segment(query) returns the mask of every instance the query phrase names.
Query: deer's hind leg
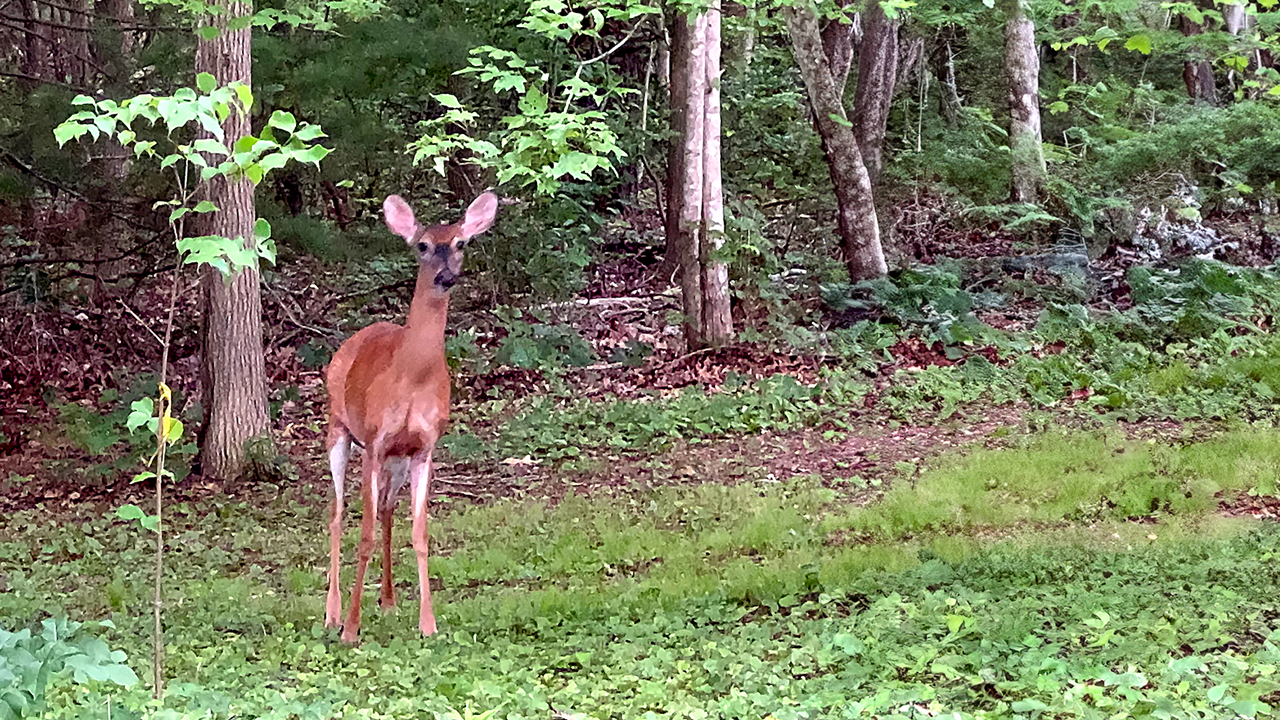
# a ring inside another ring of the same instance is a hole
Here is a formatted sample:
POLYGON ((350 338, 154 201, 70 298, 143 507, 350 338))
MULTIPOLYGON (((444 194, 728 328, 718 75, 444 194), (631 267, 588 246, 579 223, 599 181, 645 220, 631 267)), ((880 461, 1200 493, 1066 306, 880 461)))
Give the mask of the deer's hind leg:
POLYGON ((325 615, 325 627, 338 627, 342 610, 339 582, 341 559, 341 544, 345 490, 345 478, 352 442, 350 432, 335 419, 331 419, 326 443, 328 452, 334 492, 331 504, 329 528, 330 532, 330 549, 331 559, 329 573, 325 615))

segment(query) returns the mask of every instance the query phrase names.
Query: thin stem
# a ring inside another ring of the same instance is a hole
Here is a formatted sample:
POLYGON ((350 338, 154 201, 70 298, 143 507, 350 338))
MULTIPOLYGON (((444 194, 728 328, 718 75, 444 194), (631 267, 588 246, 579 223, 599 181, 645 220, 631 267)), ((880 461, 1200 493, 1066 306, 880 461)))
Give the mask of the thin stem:
MULTIPOLYGON (((170 413, 172 402, 171 394, 167 392, 167 375, 174 317, 181 275, 181 262, 175 267, 162 346, 162 355, 160 367, 160 385, 163 386, 157 431, 158 444, 156 458, 155 489, 156 542, 153 610, 153 692, 156 699, 162 699, 164 686, 163 663, 162 587, 163 569, 163 550, 164 546, 162 518, 163 506, 163 484, 167 437, 167 431, 164 420, 170 413)), ((170 224, 176 238, 182 238, 185 223, 180 219, 177 224, 170 224)))

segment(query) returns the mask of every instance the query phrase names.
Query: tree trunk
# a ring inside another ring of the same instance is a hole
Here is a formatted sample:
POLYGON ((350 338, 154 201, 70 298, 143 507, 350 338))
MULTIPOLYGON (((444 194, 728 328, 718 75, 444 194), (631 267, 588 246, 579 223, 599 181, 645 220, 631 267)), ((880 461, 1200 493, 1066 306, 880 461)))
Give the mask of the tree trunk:
POLYGON ((950 127, 955 128, 959 126, 962 109, 962 101, 958 91, 958 87, 955 70, 955 54, 949 36, 939 50, 939 63, 938 76, 942 90, 941 95, 942 113, 950 127))
POLYGON ((687 68, 690 53, 691 29, 686 17, 678 14, 670 14, 665 23, 670 39, 667 60, 668 77, 667 82, 670 113, 669 122, 672 137, 668 150, 665 194, 667 199, 666 215, 664 222, 666 245, 664 259, 658 269, 658 278, 673 279, 681 266, 681 256, 679 226, 684 201, 683 194, 685 166, 684 159, 689 75, 687 68))
MULTIPOLYGON (((205 415, 200 453, 201 469, 206 476, 229 480, 237 478, 245 468, 245 445, 249 439, 266 435, 268 428, 266 379, 262 340, 260 277, 256 264, 228 279, 212 268, 205 268, 202 280, 205 301, 204 316, 202 382, 205 415)), ((223 0, 224 13, 213 17, 212 24, 223 30, 216 38, 197 42, 196 69, 213 74, 220 86, 237 80, 248 84, 251 79, 250 29, 226 30, 227 18, 248 15, 249 5, 235 0, 223 0)), ((206 216, 203 232, 253 242, 255 212, 252 182, 245 178, 216 177, 207 184, 207 197, 219 210, 206 216)), ((230 147, 251 130, 249 115, 233 111, 224 123, 225 144, 230 147)))
POLYGON ((1015 202, 1034 203, 1038 201, 1046 173, 1042 144, 1038 88, 1039 61, 1036 44, 1034 24, 1028 16, 1020 0, 1010 0, 1007 10, 1006 33, 1006 69, 1011 119, 1009 137, 1012 168, 1012 194, 1015 202))
POLYGON ((720 89, 721 67, 721 15, 720 0, 712 0, 699 21, 703 24, 705 56, 703 88, 705 92, 703 132, 703 169, 702 216, 699 258, 702 272, 702 310, 703 332, 700 345, 718 346, 728 343, 733 335, 730 308, 728 270, 724 262, 714 258, 714 254, 723 247, 725 230, 723 189, 721 171, 721 108, 720 89))
POLYGON ((699 16, 676 16, 669 24, 672 36, 670 92, 672 107, 672 128, 678 134, 669 153, 667 225, 668 255, 664 264, 679 270, 685 319, 685 340, 691 349, 725 344, 732 336, 727 267, 713 256, 723 244, 724 224, 720 156, 720 14, 717 0, 711 6, 699 16))
MULTIPOLYGON (((837 96, 843 100, 854 55, 855 33, 856 25, 862 20, 856 15, 852 18, 842 17, 829 20, 821 30, 822 47, 828 64, 837 96)), ((847 6, 846 0, 839 0, 839 4, 842 8, 847 6)))
POLYGON ((674 27, 684 26, 684 42, 674 43, 672 59, 672 88, 678 83, 676 69, 683 80, 683 127, 678 141, 681 145, 678 185, 670 203, 678 206, 674 238, 669 239, 669 245, 674 242, 679 265, 685 320, 686 341, 691 349, 700 347, 703 330, 702 276, 700 258, 699 240, 702 233, 704 180, 704 134, 706 91, 706 31, 704 15, 677 18, 674 27))
POLYGON ((862 39, 858 54, 858 77, 854 100, 854 133, 873 188, 877 182, 882 166, 882 146, 897 79, 899 21, 888 18, 879 2, 874 2, 862 14, 862 39))
POLYGON ((723 65, 733 69, 737 75, 746 75, 749 71, 753 58, 757 32, 755 23, 743 20, 749 17, 749 11, 742 3, 729 1, 725 2, 722 10, 725 16, 740 20, 739 25, 741 32, 738 42, 723 49, 723 65))
MULTIPOLYGON (((1204 50, 1197 46, 1190 46, 1187 51, 1194 57, 1185 61, 1183 76, 1188 95, 1194 102, 1203 102, 1213 105, 1217 105, 1216 84, 1213 68, 1209 60, 1203 57, 1204 50)), ((1180 19, 1180 28, 1183 35, 1188 37, 1203 34, 1204 27, 1183 15, 1180 19)))
POLYGON ((887 268, 884 258, 870 180, 852 125, 848 120, 822 45, 817 18, 812 6, 790 6, 784 10, 796 58, 822 141, 838 205, 838 226, 850 279, 855 281, 886 275, 887 268))

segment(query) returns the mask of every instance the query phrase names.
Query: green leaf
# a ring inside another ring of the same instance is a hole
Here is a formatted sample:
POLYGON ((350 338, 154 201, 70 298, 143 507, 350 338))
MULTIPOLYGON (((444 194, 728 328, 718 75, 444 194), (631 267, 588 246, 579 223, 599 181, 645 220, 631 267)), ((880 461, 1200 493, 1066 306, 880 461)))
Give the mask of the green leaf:
POLYGON ((149 397, 145 397, 131 403, 131 412, 126 421, 126 428, 132 432, 146 424, 148 420, 152 418, 154 414, 154 403, 153 399, 149 397))
POLYGON ((215 76, 206 72, 202 72, 197 75, 196 82, 197 87, 202 93, 209 94, 217 87, 217 82, 215 76))
POLYGON ((218 210, 217 206, 212 201, 206 200, 201 200, 195 207, 193 211, 197 213, 203 213, 214 212, 218 210))
POLYGON ((127 504, 120 507, 116 510, 116 516, 121 519, 128 520, 137 520, 143 518, 146 514, 138 506, 131 504, 127 504))
POLYGON ((82 135, 86 130, 85 126, 69 123, 65 123, 58 126, 54 129, 54 134, 59 146, 62 147, 65 143, 82 135))
POLYGON ((96 102, 93 98, 83 94, 79 94, 70 102, 75 106, 80 106, 85 105, 92 106, 96 106, 96 102))
POLYGON ((267 155, 261 158, 258 163, 264 173, 283 167, 288 163, 289 156, 280 152, 267 155))
POLYGON ((210 41, 216 39, 221 34, 221 30, 219 28, 212 26, 204 26, 197 28, 194 32, 199 38, 206 41, 210 41))
POLYGON ((320 126, 309 124, 305 124, 293 137, 298 140, 305 142, 309 142, 326 136, 320 126))
POLYGON ((836 113, 832 113, 828 115, 831 120, 839 125, 849 128, 853 127, 852 123, 845 117, 836 113))
POLYGON ((245 176, 256 186, 262 179, 265 173, 262 167, 259 164, 255 163, 250 165, 243 170, 245 176))
POLYGON ((535 116, 542 115, 546 112, 548 105, 548 97, 538 87, 534 86, 519 100, 519 109, 523 114, 535 116))
POLYGON ((432 96, 442 105, 448 108, 455 109, 460 109, 463 107, 459 100, 453 94, 437 94, 432 96))
POLYGON ((237 83, 233 85, 237 97, 243 107, 246 111, 252 108, 254 98, 251 89, 242 83, 237 83))
POLYGON ((155 478, 155 473, 150 471, 144 471, 137 474, 131 479, 131 483, 135 483, 144 482, 155 478))
POLYGON ((1127 40, 1124 47, 1128 50, 1137 51, 1144 55, 1150 55, 1152 51, 1152 42, 1150 37, 1146 34, 1137 34, 1127 40))
POLYGON ((1050 114, 1057 115, 1069 110, 1069 105, 1065 102, 1060 100, 1052 103, 1047 107, 1050 114))
POLYGON ((331 152, 329 149, 322 146, 316 145, 303 152, 293 154, 293 158, 299 162, 312 163, 318 167, 321 160, 331 152))
POLYGON ((287 133, 292 133, 297 124, 295 117, 290 113, 282 110, 278 110, 273 113, 268 122, 270 126, 282 130, 287 133))
POLYGON ((201 152, 226 156, 231 154, 223 143, 213 138, 202 138, 194 141, 193 146, 196 151, 201 152))
POLYGON ((175 418, 171 418, 168 432, 165 438, 166 442, 172 444, 182 437, 184 428, 183 423, 179 420, 175 418))

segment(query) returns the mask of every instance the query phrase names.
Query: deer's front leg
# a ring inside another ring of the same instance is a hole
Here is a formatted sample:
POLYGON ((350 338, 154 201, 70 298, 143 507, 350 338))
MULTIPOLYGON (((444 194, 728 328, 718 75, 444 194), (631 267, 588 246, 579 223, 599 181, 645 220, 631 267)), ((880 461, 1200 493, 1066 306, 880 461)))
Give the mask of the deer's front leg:
POLYGON ((412 542, 417 561, 420 591, 420 630, 425 637, 436 633, 436 623, 432 607, 428 569, 428 509, 432 452, 428 450, 425 454, 415 455, 411 461, 409 470, 412 501, 412 542))
POLYGON ((351 603, 346 621, 341 637, 343 641, 353 643, 357 640, 360 626, 362 593, 368 564, 373 550, 375 526, 378 514, 377 499, 378 495, 377 486, 381 468, 373 450, 368 447, 363 461, 364 477, 361 490, 363 509, 355 582, 351 593, 351 603))

